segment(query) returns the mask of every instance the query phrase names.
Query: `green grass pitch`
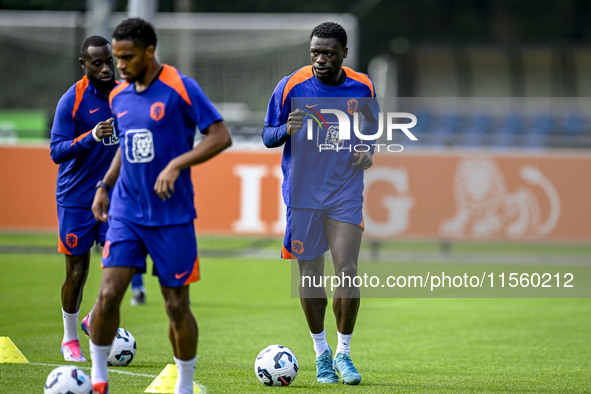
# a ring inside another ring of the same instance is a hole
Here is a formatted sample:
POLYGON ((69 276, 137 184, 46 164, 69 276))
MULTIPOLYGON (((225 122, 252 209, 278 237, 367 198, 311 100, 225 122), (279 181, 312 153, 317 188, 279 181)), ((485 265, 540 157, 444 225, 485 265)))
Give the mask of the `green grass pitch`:
MULTIPOLYGON (((315 382, 315 365, 312 344, 298 300, 290 297, 290 263, 277 259, 257 259, 250 257, 221 258, 202 256, 201 261, 202 280, 191 287, 192 309, 199 323, 199 357, 195 379, 210 393, 264 393, 277 391, 299 393, 361 392, 366 393, 424 392, 437 393, 576 393, 591 392, 591 299, 363 299, 352 344, 352 358, 363 377, 361 386, 321 385, 315 382), (288 388, 263 387, 254 374, 254 359, 261 349, 274 343, 289 346, 299 358, 300 366, 299 376, 288 388)), ((60 311, 60 290, 65 270, 64 257, 56 252, 28 253, 0 252, 0 336, 8 336, 28 359, 31 364, 0 364, 0 393, 41 393, 47 375, 55 366, 65 364, 59 350, 63 330, 60 311)), ((147 305, 130 307, 128 291, 122 305, 122 326, 135 336, 138 346, 137 356, 130 366, 123 368, 110 368, 110 388, 112 393, 142 393, 166 365, 174 361, 167 335, 167 322, 156 278, 146 275, 147 305)), ((97 293, 101 273, 99 256, 95 252, 80 315, 89 312, 97 293)), ((0 234, 0 245, 43 245, 47 241, 31 236, 9 236, 0 234)), ((336 330, 334 319, 329 311, 326 324, 327 338, 334 350, 336 344, 336 330)), ((421 244, 400 245, 407 252, 426 250, 421 244)), ((507 246, 510 252, 530 253, 532 247, 507 246)), ((89 357, 88 339, 80 332, 83 353, 89 357)), ((581 248, 573 253, 589 256, 589 248, 581 248)), ((77 365, 89 372, 90 362, 77 365)))

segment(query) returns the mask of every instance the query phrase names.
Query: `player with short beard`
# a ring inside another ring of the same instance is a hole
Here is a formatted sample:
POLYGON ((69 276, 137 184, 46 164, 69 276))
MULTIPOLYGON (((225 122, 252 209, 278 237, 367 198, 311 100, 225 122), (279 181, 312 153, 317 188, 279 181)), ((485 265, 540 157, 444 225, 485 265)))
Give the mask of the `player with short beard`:
POLYGON ((121 140, 121 146, 95 195, 93 211, 97 220, 110 222, 103 254, 103 274, 97 302, 93 312, 90 349, 92 361, 91 377, 94 391, 100 394, 108 393, 107 359, 113 339, 119 326, 121 300, 135 272, 145 272, 147 254, 152 258, 154 275, 158 277, 169 321, 169 336, 178 372, 175 394, 193 393, 198 333, 196 321, 189 307, 189 284, 197 282, 200 277, 194 222, 196 215, 189 167, 206 161, 231 145, 231 136, 220 115, 201 89, 196 81, 182 74, 175 67, 160 64, 155 55, 157 36, 151 24, 139 18, 130 18, 121 22, 113 32, 113 52, 117 58, 117 67, 124 82, 112 91, 109 98, 111 108, 121 140), (192 146, 197 127, 205 136, 198 145, 192 146), (113 187, 112 198, 106 193, 113 187))
POLYGON ((96 183, 104 176, 118 147, 118 139, 113 130, 111 115, 107 96, 116 85, 114 74, 114 63, 111 46, 105 38, 98 36, 91 36, 84 40, 80 48, 80 65, 85 71, 85 76, 75 84, 63 95, 58 104, 51 132, 50 154, 53 161, 59 165, 56 192, 59 236, 58 243, 58 251, 65 254, 66 266, 66 275, 61 292, 62 310, 64 333, 61 350, 66 361, 83 362, 87 360, 81 352, 77 330, 79 310, 89 269, 90 251, 95 242, 101 244, 105 241, 106 224, 100 223, 94 218, 91 209, 96 183))
POLYGON ((322 105, 340 105, 340 110, 352 117, 358 106, 348 108, 349 103, 360 103, 358 112, 362 114, 361 130, 362 134, 373 134, 377 131, 378 105, 373 84, 368 76, 341 65, 348 54, 346 30, 335 22, 324 22, 312 30, 310 37, 310 57, 312 65, 303 67, 280 81, 269 102, 262 135, 264 144, 270 148, 284 145, 281 167, 285 178, 282 185, 284 202, 287 206, 287 224, 281 256, 285 258, 298 260, 300 279, 300 300, 314 344, 317 366, 317 382, 322 383, 338 383, 337 371, 343 383, 355 385, 360 384, 361 376, 350 359, 350 343, 359 308, 359 288, 349 285, 336 287, 332 306, 337 325, 338 344, 334 356, 326 341, 324 325, 325 312, 328 304, 326 290, 322 287, 304 287, 302 278, 322 278, 324 271, 324 253, 330 249, 336 276, 356 277, 363 226, 363 172, 372 166, 372 152, 357 152, 343 148, 344 141, 338 140, 339 130, 334 126, 316 129, 317 138, 311 142, 306 136, 315 130, 299 130, 305 127, 304 116, 319 117, 322 105), (319 146, 332 146, 332 151, 318 151, 319 146), (299 108, 292 108, 293 100, 302 104, 299 108), (317 141, 326 141, 322 145, 317 141))

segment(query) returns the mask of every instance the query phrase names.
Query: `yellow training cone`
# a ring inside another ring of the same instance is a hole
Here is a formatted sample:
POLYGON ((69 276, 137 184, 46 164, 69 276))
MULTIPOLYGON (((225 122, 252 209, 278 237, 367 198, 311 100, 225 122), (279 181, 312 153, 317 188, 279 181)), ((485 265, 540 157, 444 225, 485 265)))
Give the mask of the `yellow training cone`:
POLYGON ((0 337, 0 363, 30 363, 8 337, 0 337))
MULTIPOLYGON (((168 364, 164 369, 159 375, 149 386, 145 391, 145 393, 170 393, 174 394, 175 385, 177 380, 178 372, 177 368, 175 364, 168 364)), ((193 382, 193 390, 195 394, 202 392, 197 385, 193 382)))

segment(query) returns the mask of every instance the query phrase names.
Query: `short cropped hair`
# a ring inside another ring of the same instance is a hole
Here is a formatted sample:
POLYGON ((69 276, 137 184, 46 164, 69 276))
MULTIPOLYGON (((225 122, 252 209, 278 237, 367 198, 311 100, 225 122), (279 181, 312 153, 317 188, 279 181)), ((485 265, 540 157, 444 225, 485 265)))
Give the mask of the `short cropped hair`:
POLYGON ((323 22, 312 30, 310 37, 311 41, 313 37, 324 38, 335 38, 338 42, 342 44, 343 48, 347 48, 347 34, 344 28, 340 24, 333 22, 323 22))
POLYGON ((89 47, 101 47, 105 45, 110 45, 109 41, 105 38, 101 36, 95 35, 87 38, 83 41, 80 47, 80 57, 83 58, 87 55, 87 51, 89 47))
POLYGON ((150 46, 156 47, 157 39, 154 27, 148 22, 140 18, 127 18, 117 25, 112 35, 113 38, 118 41, 125 40, 132 40, 136 45, 139 44, 146 48, 150 46))

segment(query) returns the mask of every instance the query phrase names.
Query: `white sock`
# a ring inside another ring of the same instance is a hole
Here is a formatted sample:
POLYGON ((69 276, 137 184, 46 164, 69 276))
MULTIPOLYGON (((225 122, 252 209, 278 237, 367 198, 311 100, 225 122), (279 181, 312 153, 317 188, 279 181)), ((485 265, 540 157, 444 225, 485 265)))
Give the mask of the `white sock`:
POLYGON ((310 334, 314 342, 314 349, 316 353, 316 357, 317 357, 321 356, 324 352, 330 349, 326 341, 325 334, 325 330, 323 329, 322 333, 317 334, 313 334, 311 331, 310 334))
POLYGON ((64 328, 64 335, 62 343, 66 343, 74 340, 78 340, 79 338, 77 330, 79 311, 73 314, 67 313, 62 308, 62 312, 64 328))
POLYGON ((90 351, 92 364, 91 373, 91 380, 93 384, 101 382, 108 382, 108 373, 107 366, 108 356, 112 345, 99 346, 90 341, 90 351))
POLYGON ((175 389, 175 394, 193 394, 193 384, 197 359, 197 356, 190 360, 181 360, 173 356, 178 371, 178 375, 176 384, 175 389))
POLYGON ((336 353, 343 353, 347 355, 350 355, 350 344, 353 333, 346 335, 341 333, 337 331, 338 337, 338 344, 337 346, 336 353))

